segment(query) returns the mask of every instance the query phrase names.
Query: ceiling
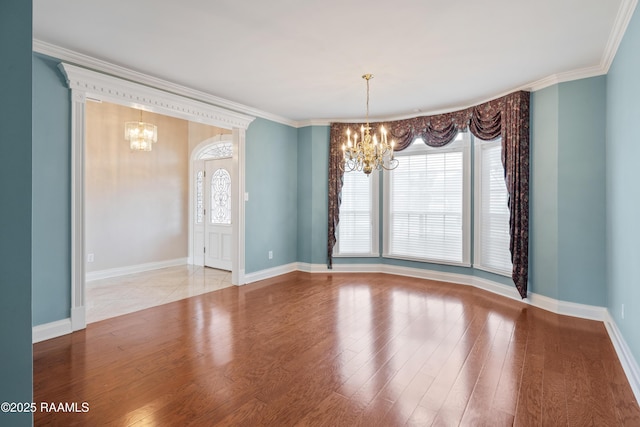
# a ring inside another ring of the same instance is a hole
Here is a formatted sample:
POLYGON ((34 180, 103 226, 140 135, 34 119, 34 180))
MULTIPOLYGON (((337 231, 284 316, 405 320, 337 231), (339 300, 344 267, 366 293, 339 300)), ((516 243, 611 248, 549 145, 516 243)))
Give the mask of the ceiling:
POLYGON ((358 119, 364 117, 366 86, 360 75, 371 72, 371 118, 408 117, 465 107, 520 89, 534 89, 560 81, 606 73, 637 0, 446 0, 348 1, 272 0, 268 1, 200 0, 167 1, 147 0, 34 0, 33 39, 231 101, 296 122, 358 119))

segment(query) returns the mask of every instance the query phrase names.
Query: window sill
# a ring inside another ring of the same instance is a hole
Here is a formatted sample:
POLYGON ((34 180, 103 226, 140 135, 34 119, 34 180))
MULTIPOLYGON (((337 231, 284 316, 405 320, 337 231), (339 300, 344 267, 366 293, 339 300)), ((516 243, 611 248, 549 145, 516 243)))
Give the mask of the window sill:
POLYGON ((467 268, 472 266, 470 263, 458 262, 429 259, 414 257, 398 255, 386 254, 383 253, 382 257, 389 259, 394 259, 426 263, 432 264, 447 265, 459 267, 467 267, 467 268))
POLYGON ((334 258, 379 258, 381 254, 373 253, 366 253, 360 254, 356 253, 342 254, 335 253, 331 256, 334 258))
POLYGON ((473 265, 473 268, 477 270, 481 270, 490 273, 510 278, 513 272, 509 271, 499 270, 489 267, 487 267, 479 265, 473 265))

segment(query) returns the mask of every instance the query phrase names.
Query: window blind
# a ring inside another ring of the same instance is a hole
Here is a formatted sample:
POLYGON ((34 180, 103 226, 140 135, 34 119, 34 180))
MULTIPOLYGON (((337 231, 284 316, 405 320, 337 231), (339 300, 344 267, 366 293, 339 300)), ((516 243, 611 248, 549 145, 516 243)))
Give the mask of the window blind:
POLYGON ((479 218, 476 218, 476 229, 480 231, 478 248, 481 253, 477 254, 480 266, 507 274, 511 272, 512 266, 509 248, 510 237, 509 232, 509 220, 508 195, 504 178, 504 171, 501 159, 501 141, 480 144, 480 192, 479 196, 480 210, 479 218))
POLYGON ((423 259, 433 261, 463 262, 463 200, 464 184, 462 151, 447 151, 430 150, 401 157, 398 168, 391 172, 389 192, 390 196, 389 205, 388 255, 423 259))
POLYGON ((338 228, 338 233, 337 254, 370 254, 372 251, 372 183, 373 177, 368 176, 361 172, 345 172, 341 196, 340 217, 338 228))

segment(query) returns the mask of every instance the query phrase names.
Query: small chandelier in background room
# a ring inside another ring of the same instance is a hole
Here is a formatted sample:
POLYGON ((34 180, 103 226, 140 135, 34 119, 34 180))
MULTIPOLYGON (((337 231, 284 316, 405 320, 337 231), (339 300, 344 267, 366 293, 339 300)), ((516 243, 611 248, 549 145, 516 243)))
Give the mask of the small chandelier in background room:
POLYGON ((130 141, 130 149, 134 151, 151 151, 153 143, 157 143, 157 126, 149 123, 144 123, 142 120, 142 110, 140 110, 140 121, 126 122, 125 125, 125 139, 130 141))
POLYGON ((360 139, 358 136, 358 131, 354 132, 353 139, 351 133, 351 129, 347 128, 347 137, 346 142, 342 146, 344 157, 344 170, 348 172, 353 171, 362 171, 368 175, 375 169, 380 171, 381 169, 390 170, 395 169, 398 165, 398 160, 394 158, 393 152, 395 144, 393 139, 389 145, 387 138, 387 131, 382 125, 380 128, 380 137, 376 134, 371 135, 371 128, 369 122, 369 80, 373 78, 373 74, 366 74, 361 77, 366 80, 367 87, 366 110, 366 125, 360 127, 360 139))

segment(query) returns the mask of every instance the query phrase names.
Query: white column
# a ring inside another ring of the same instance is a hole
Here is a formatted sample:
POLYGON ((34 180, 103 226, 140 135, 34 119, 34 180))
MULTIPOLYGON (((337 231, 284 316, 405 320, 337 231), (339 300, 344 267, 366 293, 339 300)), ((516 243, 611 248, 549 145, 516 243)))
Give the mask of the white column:
POLYGON ((72 88, 71 123, 71 218, 72 223, 71 248, 71 321, 72 330, 77 331, 86 327, 85 297, 84 293, 85 285, 85 264, 84 260, 85 246, 84 184, 84 157, 85 135, 85 93, 72 88))
POLYGON ((232 130, 233 143, 234 147, 233 152, 233 177, 232 182, 237 183, 234 195, 235 200, 232 206, 232 235, 236 237, 233 241, 232 270, 232 284, 237 285, 243 285, 245 282, 245 196, 245 129, 234 127, 232 130))

